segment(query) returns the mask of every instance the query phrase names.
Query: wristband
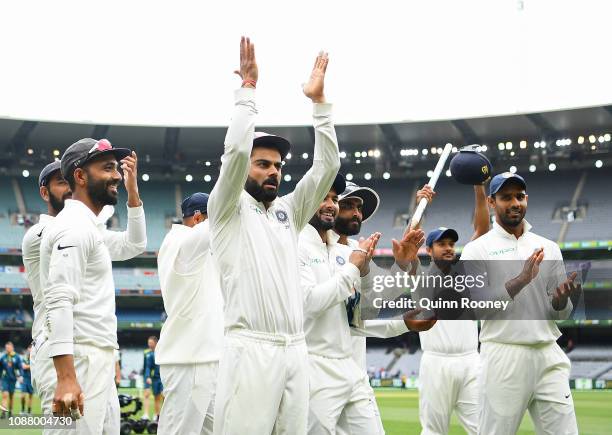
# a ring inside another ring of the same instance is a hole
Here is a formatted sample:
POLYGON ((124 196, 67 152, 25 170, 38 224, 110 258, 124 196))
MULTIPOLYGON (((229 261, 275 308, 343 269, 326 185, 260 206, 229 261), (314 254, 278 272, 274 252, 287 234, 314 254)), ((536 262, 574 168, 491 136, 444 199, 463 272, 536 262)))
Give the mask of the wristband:
POLYGON ((359 247, 355 247, 353 250, 353 251, 357 251, 365 253, 367 255, 368 253, 369 252, 359 247))
POLYGON ((250 85, 254 88, 256 88, 256 81, 246 79, 248 80, 243 80, 242 85, 242 86, 249 85, 250 85))

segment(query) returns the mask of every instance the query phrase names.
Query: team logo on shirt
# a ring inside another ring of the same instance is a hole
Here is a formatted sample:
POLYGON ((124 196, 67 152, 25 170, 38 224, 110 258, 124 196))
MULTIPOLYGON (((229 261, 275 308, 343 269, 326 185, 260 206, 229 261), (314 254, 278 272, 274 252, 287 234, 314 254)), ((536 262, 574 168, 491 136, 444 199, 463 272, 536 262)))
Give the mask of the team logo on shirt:
POLYGON ((287 223, 288 219, 288 213, 281 209, 277 210, 276 210, 275 214, 279 222, 283 223, 287 223))
POLYGON ((342 256, 338 255, 336 258, 336 262, 341 266, 345 264, 346 262, 344 258, 342 256))

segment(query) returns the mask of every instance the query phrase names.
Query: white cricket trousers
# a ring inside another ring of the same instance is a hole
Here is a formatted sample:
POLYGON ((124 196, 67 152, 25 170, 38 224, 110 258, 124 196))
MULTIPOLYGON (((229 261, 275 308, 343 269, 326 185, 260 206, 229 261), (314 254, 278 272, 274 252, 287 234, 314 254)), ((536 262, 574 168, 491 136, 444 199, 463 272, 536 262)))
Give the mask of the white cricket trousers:
POLYGON ((480 385, 481 393, 479 427, 479 434, 512 435, 516 433, 526 410, 529 410, 537 435, 573 435, 578 433, 576 418, 569 384, 570 360, 555 342, 532 345, 522 345, 485 342, 481 344, 481 357, 483 368, 480 385))
POLYGON ((160 364, 160 371, 161 378, 164 388, 164 401, 159 418, 158 435, 197 435, 201 434, 212 435, 213 431, 215 395, 218 369, 218 361, 208 363, 174 364, 160 364))
POLYGON ((436 353, 425 351, 421 359, 419 374, 419 414, 423 435, 440 435, 448 433, 451 415, 454 410, 467 434, 474 435, 478 434, 478 379, 481 368, 479 354, 475 352, 457 355, 436 353))
POLYGON ((219 372, 215 404, 214 435, 265 435, 269 434, 304 435, 306 431, 308 408, 308 365, 306 345, 303 334, 289 336, 269 334, 246 330, 231 330, 226 334, 223 354, 219 364, 219 372))
MULTIPOLYGON (((118 434, 120 429, 120 413, 116 386, 114 380, 115 361, 113 348, 99 348, 95 346, 75 343, 73 356, 77 379, 85 397, 84 406, 84 414, 76 423, 76 429, 43 429, 43 435, 81 435, 118 434)), ((57 382, 57 377, 53 361, 48 355, 48 342, 44 341, 37 350, 35 364, 36 389, 41 399, 42 414, 52 414, 52 404, 57 382)))
POLYGON ((364 435, 380 434, 381 429, 380 416, 369 384, 367 375, 357 364, 352 357, 338 359, 309 354, 310 380, 310 393, 308 429, 309 435, 337 434, 364 435))

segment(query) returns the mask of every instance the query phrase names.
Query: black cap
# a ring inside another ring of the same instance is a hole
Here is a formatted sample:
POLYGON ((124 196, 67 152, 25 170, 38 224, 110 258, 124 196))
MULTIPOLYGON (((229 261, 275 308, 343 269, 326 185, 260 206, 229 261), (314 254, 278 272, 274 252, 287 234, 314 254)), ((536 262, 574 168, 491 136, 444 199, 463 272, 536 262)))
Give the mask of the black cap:
POLYGON ((61 167, 62 175, 66 178, 72 177, 74 170, 85 165, 86 163, 99 156, 107 154, 113 154, 118 162, 131 154, 131 150, 123 148, 113 148, 110 142, 106 139, 97 140, 90 138, 84 138, 72 144, 63 154, 61 160, 61 167))
POLYGON ((254 132, 253 148, 260 147, 270 148, 275 149, 279 152, 281 156, 281 160, 284 160, 291 148, 291 144, 288 140, 281 137, 263 132, 254 132))
POLYGON ((336 193, 336 194, 340 195, 345 191, 346 187, 346 182, 344 177, 342 174, 338 173, 335 178, 333 183, 331 187, 336 193))
POLYGON ((379 206, 380 200, 378 194, 372 189, 368 187, 362 187, 350 181, 346 183, 346 187, 343 193, 339 195, 339 201, 349 198, 357 198, 362 200, 362 215, 363 217, 362 222, 364 222, 368 219, 375 213, 379 206))
POLYGON ((457 182, 470 185, 479 185, 484 183, 491 178, 492 167, 490 161, 482 154, 477 151, 480 148, 476 145, 471 145, 462 148, 453 158, 450 163, 450 172, 457 182))
POLYGON ((192 216, 198 211, 203 214, 207 214, 207 206, 209 195, 201 192, 197 192, 184 199, 181 204, 182 216, 184 218, 192 216))
POLYGON ((49 181, 51 177, 56 171, 60 171, 61 167, 61 160, 55 160, 55 161, 46 165, 42 170, 39 176, 39 187, 47 186, 49 181))

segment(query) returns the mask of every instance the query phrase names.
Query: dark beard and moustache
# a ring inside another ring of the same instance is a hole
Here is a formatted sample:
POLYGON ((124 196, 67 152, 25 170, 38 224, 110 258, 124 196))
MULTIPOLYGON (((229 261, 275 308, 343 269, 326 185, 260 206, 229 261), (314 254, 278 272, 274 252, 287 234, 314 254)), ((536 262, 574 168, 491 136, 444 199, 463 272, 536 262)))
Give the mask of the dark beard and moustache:
POLYGON ((58 198, 51 193, 51 191, 49 191, 49 201, 52 208, 55 212, 57 214, 63 210, 65 204, 65 200, 71 198, 71 194, 70 192, 66 194, 62 198, 58 198))
POLYGON ((359 234, 361 227, 362 222, 355 218, 345 219, 338 216, 336 219, 335 226, 336 232, 342 235, 353 236, 359 234))
POLYGON ((92 201, 97 204, 103 205, 116 205, 118 200, 117 196, 112 195, 108 190, 109 187, 113 185, 118 185, 117 181, 93 180, 90 176, 89 178, 89 182, 87 186, 87 191, 92 201))
POLYGON ((245 184, 245 190, 255 199, 259 202, 271 202, 275 200, 278 195, 278 183, 277 179, 273 178, 269 178, 263 181, 261 185, 256 182, 253 178, 249 176, 245 184), (263 184, 272 184, 276 186, 276 189, 272 191, 267 190, 263 188, 263 184))
POLYGON ((334 221, 328 222, 329 221, 324 221, 320 218, 319 213, 316 213, 311 219, 309 222, 317 231, 326 231, 331 229, 334 228, 335 223, 334 221))
POLYGON ((524 218, 525 212, 524 210, 520 211, 516 210, 519 214, 519 218, 508 218, 506 214, 502 214, 500 217, 502 223, 506 226, 514 228, 521 224, 524 218))

